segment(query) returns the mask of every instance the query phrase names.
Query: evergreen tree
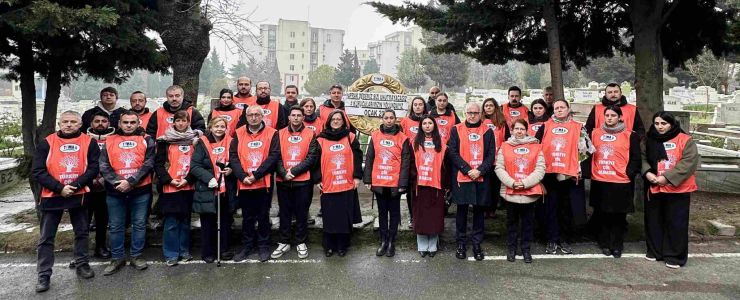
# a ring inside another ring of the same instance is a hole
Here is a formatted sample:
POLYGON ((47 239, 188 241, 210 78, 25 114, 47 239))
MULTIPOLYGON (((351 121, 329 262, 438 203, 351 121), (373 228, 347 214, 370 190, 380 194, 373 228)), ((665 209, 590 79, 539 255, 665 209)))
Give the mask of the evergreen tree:
POLYGON ((460 87, 466 83, 468 78, 468 69, 471 59, 459 54, 441 53, 443 54, 435 54, 426 49, 440 45, 444 43, 444 37, 437 33, 429 31, 423 31, 422 36, 422 41, 428 48, 422 50, 420 55, 421 61, 425 74, 437 85, 444 88, 460 87))
POLYGON ((414 91, 418 91, 418 89, 426 83, 427 79, 424 72, 424 69, 421 64, 422 63, 420 53, 414 48, 409 48, 402 53, 399 62, 397 69, 398 71, 398 79, 408 88, 414 91))
POLYGON ((335 79, 336 77, 336 69, 328 65, 320 65, 315 70, 308 72, 308 80, 304 83, 304 88, 308 94, 314 96, 318 96, 327 91, 329 87, 336 83, 335 79))
POLYGON ((345 49, 345 50, 340 58, 340 62, 338 66, 334 81, 344 86, 348 86, 352 84, 355 80, 359 78, 359 66, 354 64, 355 57, 350 51, 345 49))
POLYGON ((365 65, 363 70, 363 74, 367 75, 368 74, 377 73, 381 70, 379 70, 379 66, 377 62, 378 61, 373 58, 371 58, 365 65))

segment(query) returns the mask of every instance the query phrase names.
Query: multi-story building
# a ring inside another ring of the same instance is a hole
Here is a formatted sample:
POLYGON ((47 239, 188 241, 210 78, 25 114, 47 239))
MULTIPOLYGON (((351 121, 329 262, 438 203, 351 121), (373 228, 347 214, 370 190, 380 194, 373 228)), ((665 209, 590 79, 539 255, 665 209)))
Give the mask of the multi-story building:
POLYGON ((303 85, 308 78, 308 73, 323 64, 334 66, 338 66, 343 49, 344 30, 328 29, 311 27, 307 21, 291 20, 280 19, 277 25, 265 24, 260 25, 260 37, 262 46, 260 53, 266 60, 276 59, 283 86, 281 92, 286 85, 296 85, 303 91, 303 85))
POLYGON ((386 35, 383 41, 372 42, 368 44, 368 59, 375 59, 379 65, 380 72, 393 76, 397 76, 397 66, 401 53, 408 49, 414 48, 420 50, 426 46, 421 42, 422 34, 422 29, 416 25, 405 31, 399 31, 386 35))
POLYGON ((369 60, 369 50, 359 50, 355 49, 353 53, 356 53, 362 74, 364 75, 364 69, 366 64, 369 60))

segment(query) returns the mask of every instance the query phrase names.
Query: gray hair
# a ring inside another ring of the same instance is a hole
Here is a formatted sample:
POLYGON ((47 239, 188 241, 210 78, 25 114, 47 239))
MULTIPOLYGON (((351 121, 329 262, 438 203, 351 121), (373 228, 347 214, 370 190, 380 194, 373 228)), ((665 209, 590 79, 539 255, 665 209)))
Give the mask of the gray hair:
POLYGON ((264 116, 264 113, 262 107, 258 105, 251 105, 247 108, 246 113, 247 114, 249 114, 249 112, 256 110, 258 111, 260 115, 264 116))
POLYGON ((465 106, 465 111, 466 113, 468 109, 474 106, 475 106, 480 110, 482 110, 480 103, 474 101, 472 102, 467 102, 465 106))
POLYGON ((83 121, 81 120, 81 116, 79 112, 70 110, 69 110, 62 112, 60 115, 60 117, 64 115, 70 115, 75 116, 78 120, 79 122, 83 121))

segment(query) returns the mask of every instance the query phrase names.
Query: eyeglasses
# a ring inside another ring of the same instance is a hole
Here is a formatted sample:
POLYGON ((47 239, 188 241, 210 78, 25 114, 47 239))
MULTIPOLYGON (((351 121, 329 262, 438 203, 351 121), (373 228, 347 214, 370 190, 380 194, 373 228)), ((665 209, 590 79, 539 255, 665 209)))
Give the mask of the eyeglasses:
POLYGON ((466 112, 467 115, 471 115, 471 116, 473 115, 477 115, 481 113, 479 112, 466 112))

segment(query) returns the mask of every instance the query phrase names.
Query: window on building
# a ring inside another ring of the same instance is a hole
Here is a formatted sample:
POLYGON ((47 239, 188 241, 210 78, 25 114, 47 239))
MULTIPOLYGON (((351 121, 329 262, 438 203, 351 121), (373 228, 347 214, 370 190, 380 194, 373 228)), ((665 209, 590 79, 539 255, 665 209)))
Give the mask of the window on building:
POLYGON ((294 65, 290 65, 289 68, 290 71, 294 71, 295 67, 294 69, 294 65))
POLYGON ((294 60, 295 56, 294 58, 294 54, 290 54, 290 56, 289 54, 290 60, 294 60))
POLYGON ((290 48, 293 49, 295 48, 295 43, 290 43, 290 48))
POLYGON ((305 36, 305 32, 306 31, 302 32, 302 36, 305 36))
POLYGON ((305 58, 305 54, 303 53, 301 53, 301 58, 305 58))
POLYGON ((295 32, 290 32, 290 37, 293 38, 295 37, 295 32))
POLYGON ((304 70, 305 69, 303 64, 302 66, 301 64, 301 70, 304 70))
POLYGON ((305 42, 302 42, 302 47, 305 47, 305 42))
POLYGON ((331 41, 331 34, 327 34, 326 37, 326 42, 330 43, 331 41))

